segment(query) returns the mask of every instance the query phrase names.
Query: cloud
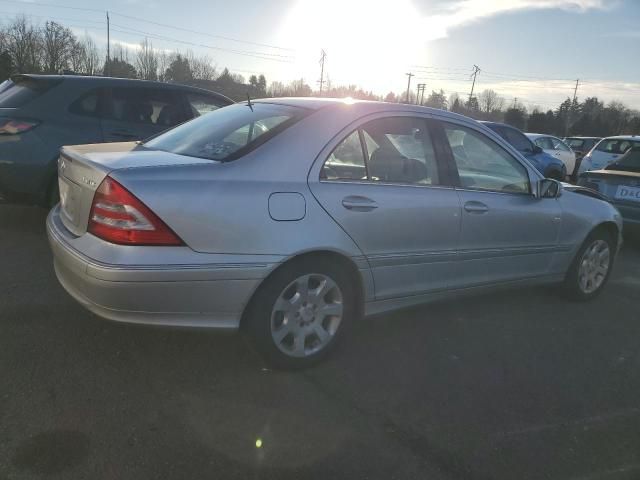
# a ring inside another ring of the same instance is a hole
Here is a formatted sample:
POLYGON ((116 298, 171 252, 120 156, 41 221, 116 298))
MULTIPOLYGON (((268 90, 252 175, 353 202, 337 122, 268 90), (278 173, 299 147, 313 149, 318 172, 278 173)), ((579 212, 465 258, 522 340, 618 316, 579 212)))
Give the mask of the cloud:
POLYGON ((425 22, 430 33, 429 40, 447 37, 450 29, 501 14, 527 10, 541 10, 558 9, 581 13, 595 9, 603 10, 612 8, 619 3, 615 0, 494 0, 490 1, 484 0, 458 0, 453 2, 431 3, 425 12, 425 22))

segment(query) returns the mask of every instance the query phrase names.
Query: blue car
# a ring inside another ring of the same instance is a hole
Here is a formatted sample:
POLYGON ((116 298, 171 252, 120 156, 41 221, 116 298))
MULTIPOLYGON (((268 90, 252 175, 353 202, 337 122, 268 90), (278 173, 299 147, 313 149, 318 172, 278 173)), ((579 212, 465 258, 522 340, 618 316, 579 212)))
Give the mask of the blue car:
POLYGON ((187 86, 138 80, 98 77, 47 75, 17 75, 0 84, 0 201, 51 206, 58 202, 57 162, 60 146, 139 140, 155 135, 176 125, 213 110, 234 103, 228 97, 206 90, 187 86))
POLYGON ((519 130, 516 128, 506 124, 493 122, 481 122, 499 135, 515 148, 542 174, 547 178, 551 178, 564 182, 567 176, 566 167, 562 161, 544 152, 541 148, 536 145, 519 130))

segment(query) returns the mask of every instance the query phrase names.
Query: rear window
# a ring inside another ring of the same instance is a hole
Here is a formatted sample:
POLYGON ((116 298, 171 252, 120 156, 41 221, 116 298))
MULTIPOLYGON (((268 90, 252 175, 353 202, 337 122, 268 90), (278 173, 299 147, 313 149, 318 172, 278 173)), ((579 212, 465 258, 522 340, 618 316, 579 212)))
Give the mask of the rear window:
POLYGON ((626 152, 631 148, 640 146, 640 139, 636 141, 635 140, 619 139, 604 139, 597 145, 596 150, 599 151, 614 154, 622 154, 626 152))
POLYGON ((585 144, 585 140, 583 139, 567 139, 567 142, 569 146, 573 149, 578 149, 584 146, 585 144))
POLYGON ((0 107, 7 108, 17 108, 25 105, 35 98, 49 90, 60 82, 44 79, 34 79, 26 77, 19 77, 12 80, 8 80, 0 84, 0 107))
POLYGON ((250 106, 246 103, 232 105, 206 114, 160 135, 145 143, 146 147, 182 155, 221 161, 231 161, 244 155, 273 137, 304 116, 309 111, 305 109, 277 104, 255 103, 250 106))

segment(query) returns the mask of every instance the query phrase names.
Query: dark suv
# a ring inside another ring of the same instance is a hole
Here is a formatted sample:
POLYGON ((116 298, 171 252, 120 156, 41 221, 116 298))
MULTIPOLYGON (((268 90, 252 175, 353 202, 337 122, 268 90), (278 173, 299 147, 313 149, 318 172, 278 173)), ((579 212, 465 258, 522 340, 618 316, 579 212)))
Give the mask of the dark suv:
POLYGON ((0 84, 0 199, 17 203, 29 203, 47 206, 58 201, 56 166, 59 148, 64 145, 127 141, 144 139, 207 112, 234 103, 230 99, 222 95, 194 87, 137 80, 102 77, 18 75, 0 84))

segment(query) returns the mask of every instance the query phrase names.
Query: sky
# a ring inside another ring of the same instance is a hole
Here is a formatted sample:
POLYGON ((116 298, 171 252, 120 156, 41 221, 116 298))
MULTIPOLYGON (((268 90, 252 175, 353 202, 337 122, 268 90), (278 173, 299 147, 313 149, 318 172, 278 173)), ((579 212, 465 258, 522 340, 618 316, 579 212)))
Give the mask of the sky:
POLYGON ((52 19, 69 26, 79 35, 90 35, 102 49, 106 44, 106 9, 111 17, 111 42, 136 47, 143 38, 148 37, 155 49, 191 51, 199 55, 208 55, 219 69, 226 67, 245 76, 263 73, 269 81, 289 81, 302 78, 315 89, 320 78, 320 56, 323 49, 326 53, 325 74, 334 86, 354 84, 383 95, 390 91, 401 93, 407 90, 407 73, 413 73, 411 90, 419 83, 426 83, 427 91, 443 89, 447 95, 457 91, 461 97, 470 95, 472 65, 480 67, 474 92, 490 88, 510 102, 517 100, 529 107, 553 108, 573 93, 578 79, 578 99, 595 96, 605 101, 621 101, 633 108, 640 109, 640 63, 637 59, 640 42, 640 0, 321 0, 192 0, 181 2, 169 0, 0 0, 0 21, 6 21, 18 14, 30 15, 35 23, 52 19))

